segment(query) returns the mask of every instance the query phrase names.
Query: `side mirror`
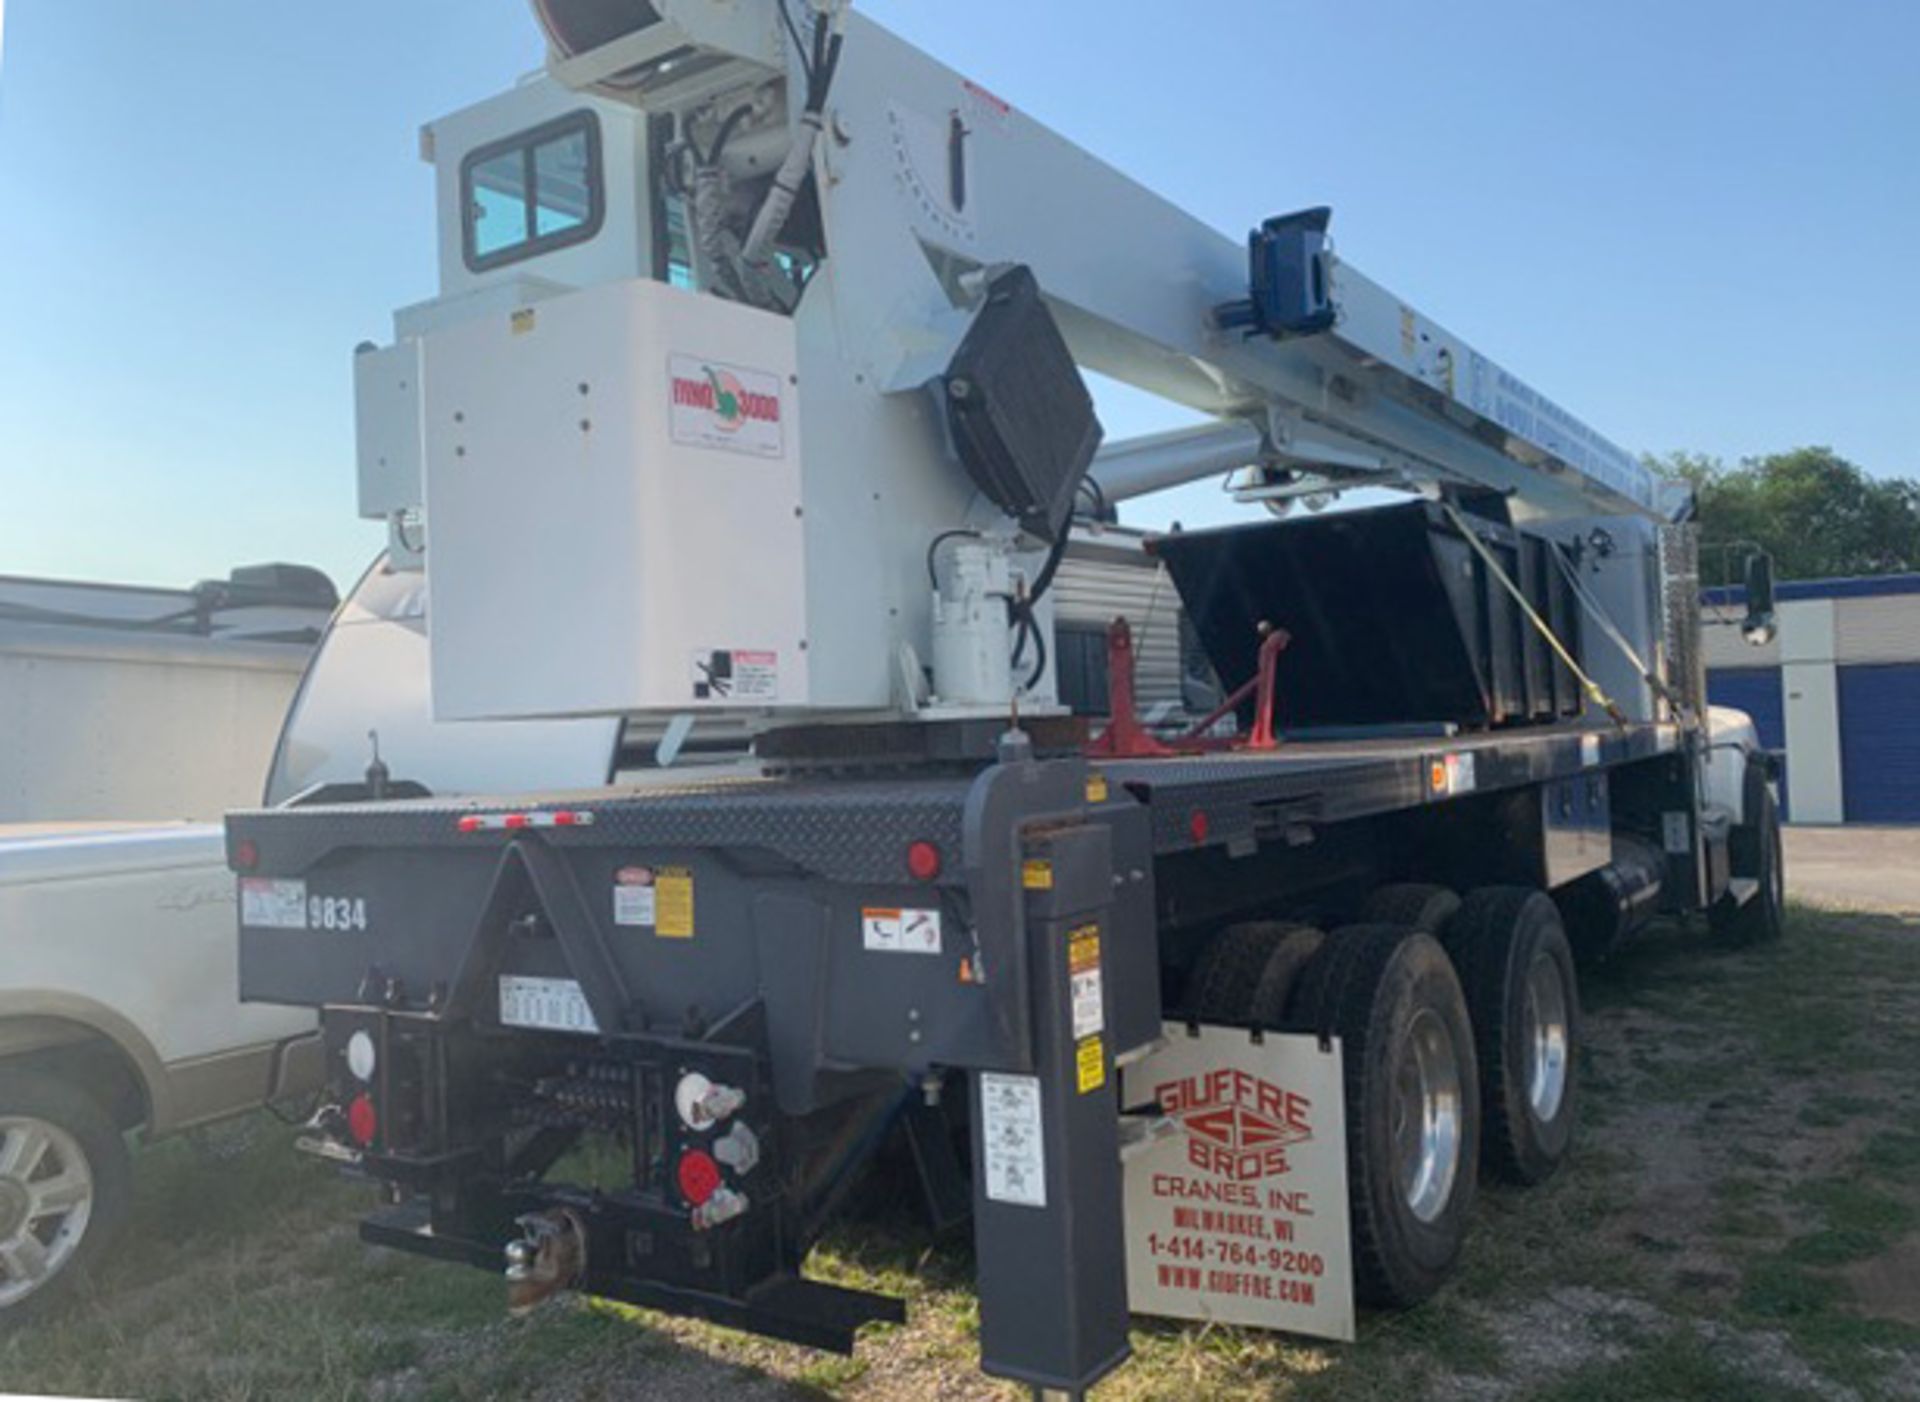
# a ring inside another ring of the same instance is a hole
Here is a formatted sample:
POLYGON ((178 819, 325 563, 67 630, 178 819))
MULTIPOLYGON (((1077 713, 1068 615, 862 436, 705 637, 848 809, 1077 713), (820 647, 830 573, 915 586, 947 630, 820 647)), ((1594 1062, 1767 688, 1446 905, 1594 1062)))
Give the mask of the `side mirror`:
POLYGON ((1750 645, 1763 646, 1772 641, 1777 632, 1773 563, 1771 556, 1762 551, 1757 551, 1748 557, 1745 568, 1745 588, 1747 611, 1742 627, 1743 636, 1750 645))

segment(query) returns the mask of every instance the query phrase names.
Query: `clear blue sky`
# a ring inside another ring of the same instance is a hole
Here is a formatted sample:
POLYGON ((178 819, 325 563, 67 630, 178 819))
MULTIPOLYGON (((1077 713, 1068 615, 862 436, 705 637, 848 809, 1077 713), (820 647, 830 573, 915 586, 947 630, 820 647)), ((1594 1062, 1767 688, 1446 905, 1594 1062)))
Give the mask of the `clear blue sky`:
MULTIPOLYGON (((1920 81, 1920 6, 1897 0, 1612 0, 1606 4, 1402 0, 1346 5, 1275 0, 868 0, 869 13, 1235 237, 1271 212, 1330 202, 1340 253, 1633 450, 1688 448, 1731 457, 1823 441, 1881 474, 1920 475, 1920 81)), ((433 293, 431 186, 414 146, 420 123, 499 89, 542 59, 525 0, 339 0, 300 6, 251 0, 6 0, 0 88, 0 571, 182 583, 258 558, 302 559, 351 579, 381 539, 352 515, 350 349, 388 334, 390 309, 433 293)), ((1220 494, 1196 487, 1150 514, 1202 519, 1220 494)), ((1130 401, 1107 407, 1112 434, 1156 426, 1130 401)))

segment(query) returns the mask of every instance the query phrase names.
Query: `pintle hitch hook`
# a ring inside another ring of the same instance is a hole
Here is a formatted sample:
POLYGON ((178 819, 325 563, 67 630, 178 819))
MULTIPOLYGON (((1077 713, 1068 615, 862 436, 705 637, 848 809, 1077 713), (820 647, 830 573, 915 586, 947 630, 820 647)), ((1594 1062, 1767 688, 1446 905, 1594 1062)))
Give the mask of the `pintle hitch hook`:
POLYGON ((567 1209, 557 1209, 520 1217, 515 1220, 523 1235, 505 1246, 509 1314, 517 1317, 527 1313, 556 1294, 576 1286, 584 1279, 586 1264, 586 1232, 577 1217, 567 1209))

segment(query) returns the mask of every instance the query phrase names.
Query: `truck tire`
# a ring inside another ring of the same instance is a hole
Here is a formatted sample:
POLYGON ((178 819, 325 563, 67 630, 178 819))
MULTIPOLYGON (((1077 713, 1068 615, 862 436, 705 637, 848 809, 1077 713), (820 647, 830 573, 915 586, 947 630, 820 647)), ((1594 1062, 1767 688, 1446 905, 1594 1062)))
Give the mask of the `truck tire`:
POLYGON ((0 1073, 0 1333, 13 1330, 48 1311, 92 1269, 124 1224, 130 1203, 131 1167, 124 1136, 95 1100, 64 1082, 33 1073, 7 1069, 0 1073))
POLYGON ((1196 1021, 1236 1024, 1247 1022, 1253 999, 1270 958, 1283 936, 1295 927, 1282 922, 1256 921, 1229 925, 1213 935, 1192 967, 1183 999, 1185 1014, 1196 1021))
POLYGON ((1289 1023, 1341 1038, 1355 1289, 1359 1299, 1372 1305, 1405 1307, 1425 1299, 1446 1279, 1461 1251, 1477 1184, 1480 1112, 1472 1030, 1462 989, 1444 949, 1431 935, 1396 925, 1356 925, 1334 931, 1299 983, 1289 1023))
POLYGON ((1404 925, 1441 938, 1448 923, 1461 906, 1460 898, 1448 888, 1435 884, 1409 882, 1384 885, 1370 892, 1361 908, 1360 920, 1364 923, 1378 923, 1404 925))
POLYGON ((1782 839, 1777 801, 1762 769, 1750 762, 1747 771, 1745 801, 1746 812, 1757 816, 1754 822, 1734 826, 1729 836, 1729 858, 1733 876, 1758 880, 1758 891, 1743 904, 1734 904, 1728 896, 1708 908, 1709 924, 1715 936, 1733 945, 1748 946, 1776 941, 1783 932, 1785 896, 1782 839))
POLYGON ((1247 1006, 1247 1020, 1251 1026, 1265 1030, 1277 1029, 1283 1024, 1294 1002, 1294 993, 1306 969, 1321 949, 1326 937, 1319 929, 1303 925, 1285 925, 1275 943, 1258 978, 1247 1006))
POLYGON ((1447 946, 1462 979, 1474 1027, 1483 1111, 1483 1156, 1488 1169, 1506 1180, 1532 1186, 1550 1177, 1570 1153, 1577 1116, 1578 992, 1573 954, 1556 905, 1544 892, 1528 887, 1487 887, 1470 891, 1449 928, 1447 946))

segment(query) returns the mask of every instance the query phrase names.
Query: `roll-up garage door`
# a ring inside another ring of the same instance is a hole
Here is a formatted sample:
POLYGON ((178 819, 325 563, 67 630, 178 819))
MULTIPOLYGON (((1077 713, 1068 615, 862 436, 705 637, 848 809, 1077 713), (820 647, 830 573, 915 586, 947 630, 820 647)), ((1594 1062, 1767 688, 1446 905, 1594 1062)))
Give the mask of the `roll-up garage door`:
POLYGON ((1846 665, 1838 668, 1838 700, 1845 821, 1876 823, 1920 822, 1920 663, 1891 663, 1878 665, 1846 665))
MULTIPOLYGON (((1708 699, 1711 704, 1730 707, 1746 712, 1753 719, 1763 748, 1776 752, 1785 751, 1784 706, 1781 668, 1776 667, 1713 669, 1708 673, 1708 699)), ((1783 811, 1790 816, 1787 775, 1783 766, 1780 789, 1783 811)))

